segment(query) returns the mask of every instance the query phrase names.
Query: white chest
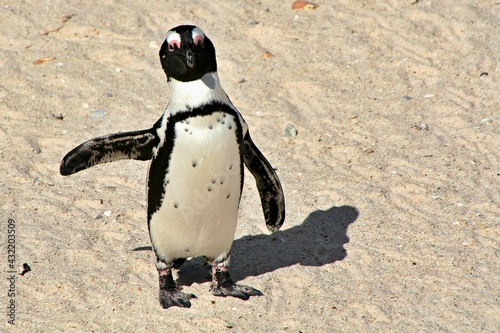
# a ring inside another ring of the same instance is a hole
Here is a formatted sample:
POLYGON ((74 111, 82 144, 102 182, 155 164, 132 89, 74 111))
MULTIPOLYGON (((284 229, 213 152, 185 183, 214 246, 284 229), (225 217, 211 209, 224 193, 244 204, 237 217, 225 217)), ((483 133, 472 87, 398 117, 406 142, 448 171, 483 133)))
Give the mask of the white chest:
POLYGON ((169 162, 168 172, 164 178, 165 194, 159 210, 151 216, 150 233, 153 244, 158 254, 166 260, 196 256, 204 256, 214 258, 227 254, 231 247, 237 222, 242 177, 239 145, 237 141, 237 125, 234 116, 221 112, 216 112, 209 115, 189 118, 175 124, 175 139, 169 162))

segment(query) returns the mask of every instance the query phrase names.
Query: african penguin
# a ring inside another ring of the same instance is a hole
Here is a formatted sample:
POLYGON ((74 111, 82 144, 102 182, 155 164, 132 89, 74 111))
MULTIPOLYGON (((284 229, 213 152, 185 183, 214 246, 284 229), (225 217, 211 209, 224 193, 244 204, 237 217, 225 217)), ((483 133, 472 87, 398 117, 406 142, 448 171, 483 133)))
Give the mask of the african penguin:
POLYGON ((132 132, 112 134, 92 139, 71 150, 62 160, 60 170, 61 175, 69 175, 99 164, 124 159, 151 160, 147 183, 148 197, 147 218, 150 237, 157 260, 156 266, 159 274, 159 302, 164 309, 173 306, 190 307, 193 295, 182 292, 173 279, 172 270, 178 269, 188 257, 203 256, 212 266, 212 281, 210 289, 215 296, 232 296, 245 300, 251 296, 262 295, 257 289, 234 283, 229 273, 230 254, 235 232, 243 183, 244 164, 249 169, 256 181, 268 229, 273 233, 282 226, 285 216, 285 202, 281 184, 273 168, 252 141, 246 123, 221 86, 218 78, 215 48, 210 40, 198 26, 182 25, 169 30, 159 52, 160 60, 171 90, 171 99, 162 117, 149 129, 132 132))

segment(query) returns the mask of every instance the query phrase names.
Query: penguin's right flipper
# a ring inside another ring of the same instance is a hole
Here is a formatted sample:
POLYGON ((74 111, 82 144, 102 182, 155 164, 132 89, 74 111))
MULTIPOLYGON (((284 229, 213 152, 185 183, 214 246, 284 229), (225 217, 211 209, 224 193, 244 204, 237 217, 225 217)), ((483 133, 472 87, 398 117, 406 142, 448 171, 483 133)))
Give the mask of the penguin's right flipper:
POLYGON ((153 155, 153 148, 159 144, 159 138, 156 133, 156 127, 150 129, 139 131, 113 134, 96 138, 86 141, 69 152, 63 159, 60 166, 60 174, 65 176, 70 175, 98 164, 106 163, 124 159, 147 160, 152 159, 153 155))

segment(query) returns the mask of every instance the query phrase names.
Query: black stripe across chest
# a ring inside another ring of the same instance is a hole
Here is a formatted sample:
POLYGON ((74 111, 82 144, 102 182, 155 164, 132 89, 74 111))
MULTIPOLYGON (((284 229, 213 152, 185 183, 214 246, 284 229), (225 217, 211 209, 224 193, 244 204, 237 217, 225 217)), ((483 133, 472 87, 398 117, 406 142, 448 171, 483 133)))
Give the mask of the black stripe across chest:
MULTIPOLYGON (((149 172, 148 187, 148 222, 151 217, 160 207, 168 185, 165 181, 165 176, 169 171, 169 167, 172 162, 172 153, 176 144, 176 140, 188 140, 191 135, 193 138, 192 142, 197 145, 196 149, 202 149, 206 146, 207 150, 215 143, 211 139, 212 135, 217 131, 225 131, 232 134, 231 137, 235 139, 239 150, 240 174, 243 175, 243 133, 242 126, 239 115, 235 110, 228 105, 220 103, 214 103, 196 109, 177 113, 173 115, 169 116, 165 130, 164 142, 158 150, 156 157, 152 161, 149 172)), ((176 154, 183 153, 177 150, 176 154)))

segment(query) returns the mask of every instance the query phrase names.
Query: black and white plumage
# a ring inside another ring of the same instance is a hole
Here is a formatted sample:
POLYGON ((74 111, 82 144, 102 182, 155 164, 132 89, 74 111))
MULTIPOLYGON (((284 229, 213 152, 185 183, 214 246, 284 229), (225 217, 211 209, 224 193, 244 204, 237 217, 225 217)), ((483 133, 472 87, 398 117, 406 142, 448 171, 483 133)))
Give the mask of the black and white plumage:
POLYGON ((191 307, 190 299, 195 295, 182 293, 172 277, 172 269, 177 268, 189 257, 204 256, 212 266, 212 278, 211 291, 218 296, 232 296, 244 299, 263 293, 251 287, 235 284, 229 275, 230 252, 234 237, 243 182, 243 165, 246 165, 255 178, 259 192, 267 226, 271 232, 278 230, 285 220, 285 201, 280 181, 270 164, 251 140, 247 125, 222 88, 217 73, 215 48, 200 28, 193 26, 179 26, 169 31, 159 53, 162 66, 167 76, 171 91, 171 99, 164 114, 150 129, 132 132, 113 134, 92 139, 73 149, 63 158, 60 169, 61 175, 69 175, 98 164, 124 159, 151 160, 148 178, 148 226, 152 243, 157 259, 157 268, 159 275, 159 300, 164 309, 172 306, 191 307))

